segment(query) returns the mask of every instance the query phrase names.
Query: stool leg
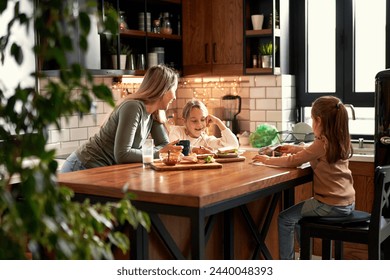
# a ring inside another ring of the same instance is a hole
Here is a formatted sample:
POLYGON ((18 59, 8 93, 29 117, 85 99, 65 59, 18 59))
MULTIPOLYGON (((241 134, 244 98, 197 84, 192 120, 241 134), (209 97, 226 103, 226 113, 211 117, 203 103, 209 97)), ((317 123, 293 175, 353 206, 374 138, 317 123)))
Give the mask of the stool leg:
POLYGON ((342 260, 343 258, 343 241, 339 240, 335 240, 335 259, 338 260, 342 260))
POLYGON ((332 248, 331 244, 331 240, 327 239, 323 239, 322 242, 322 259, 326 260, 330 260, 331 258, 331 252, 332 252, 331 248, 332 248))
POLYGON ((305 228, 301 226, 300 239, 300 259, 303 260, 310 260, 312 257, 312 238, 311 238, 309 233, 305 228))

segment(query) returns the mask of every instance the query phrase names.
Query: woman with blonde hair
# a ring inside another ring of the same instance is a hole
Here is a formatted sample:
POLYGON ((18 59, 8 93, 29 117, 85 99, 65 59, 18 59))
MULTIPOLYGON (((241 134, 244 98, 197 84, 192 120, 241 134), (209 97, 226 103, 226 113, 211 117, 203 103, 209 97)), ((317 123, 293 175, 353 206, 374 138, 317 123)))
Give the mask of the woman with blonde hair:
POLYGON ((174 146, 175 143, 170 143, 162 121, 159 118, 159 111, 168 109, 169 105, 176 99, 176 91, 178 83, 178 73, 172 69, 162 65, 157 65, 148 69, 140 86, 136 93, 126 96, 115 108, 101 128, 97 133, 68 157, 60 172, 68 172, 90 168, 125 163, 142 162, 142 146, 149 135, 154 139, 155 144, 154 153, 154 157, 158 159, 159 151, 166 149, 175 150, 182 150, 181 146, 174 146))

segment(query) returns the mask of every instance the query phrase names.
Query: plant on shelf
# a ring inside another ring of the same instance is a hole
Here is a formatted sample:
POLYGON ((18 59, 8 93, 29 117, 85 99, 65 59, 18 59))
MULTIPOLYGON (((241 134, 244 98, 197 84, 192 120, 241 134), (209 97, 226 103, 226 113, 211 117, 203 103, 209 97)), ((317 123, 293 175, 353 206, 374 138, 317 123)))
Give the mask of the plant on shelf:
MULTIPOLYGON (((262 68, 272 68, 272 57, 274 49, 274 45, 273 45, 272 41, 271 41, 264 43, 260 44, 259 48, 258 49, 261 56, 261 64, 262 68)), ((275 45, 275 53, 277 48, 275 45)))
MULTIPOLYGON (((131 54, 132 53, 132 49, 127 45, 123 45, 121 44, 119 52, 120 58, 120 69, 126 69, 126 66, 127 56, 131 54)), ((110 51, 110 52, 112 56, 113 69, 117 69, 118 68, 117 65, 118 60, 117 55, 118 51, 116 46, 111 46, 110 51)))
MULTIPOLYGON (((266 43, 260 44, 259 49, 260 56, 261 55, 272 55, 273 53, 273 43, 270 41, 266 43)), ((276 47, 275 50, 276 52, 276 47)))
MULTIPOLYGON (((23 59, 25 52, 32 51, 38 60, 53 59, 59 66, 59 76, 53 79, 45 77, 43 73, 33 69, 29 74, 37 79, 34 84, 38 84, 38 79, 43 79, 42 88, 23 85, 24 75, 15 75, 15 86, 6 89, 4 84, 0 83, 0 259, 23 259, 27 258, 40 259, 114 259, 113 248, 119 248, 125 253, 130 247, 128 236, 118 229, 128 224, 135 228, 141 225, 149 230, 150 224, 149 215, 136 209, 131 202, 132 196, 123 187, 123 199, 113 203, 94 204, 87 199, 80 202, 75 201, 73 191, 59 184, 57 178, 58 163, 55 159, 56 150, 48 145, 48 127, 55 127, 59 132, 64 124, 63 119, 68 121, 72 116, 90 114, 94 99, 102 100, 112 106, 115 105, 111 90, 101 82, 98 84, 89 71, 79 63, 69 63, 66 57, 74 51, 70 40, 79 26, 81 31, 77 36, 80 48, 84 50, 88 48, 87 38, 91 24, 90 15, 96 11, 97 1, 88 1, 89 5, 79 6, 78 17, 74 17, 73 6, 64 1, 29 1, 31 5, 36 4, 32 12, 24 12, 19 1, 5 0, 0 3, 0 18, 9 11, 13 11, 0 38, 0 66, 9 61, 21 67, 26 65, 23 59), (41 42, 26 50, 15 33, 26 30, 33 24, 41 42), (25 166, 26 160, 34 159, 34 164, 25 166), (17 185, 11 183, 14 178, 19 178, 17 185), (20 29, 15 29, 16 25, 20 25, 20 29)), ((105 20, 99 23, 103 32, 118 33, 118 26, 116 18, 108 16, 105 20)))
MULTIPOLYGON (((132 53, 132 49, 127 45, 121 45, 120 48, 120 55, 130 55, 132 53)), ((110 52, 112 55, 116 55, 117 53, 117 47, 115 46, 111 46, 110 51, 110 52)))

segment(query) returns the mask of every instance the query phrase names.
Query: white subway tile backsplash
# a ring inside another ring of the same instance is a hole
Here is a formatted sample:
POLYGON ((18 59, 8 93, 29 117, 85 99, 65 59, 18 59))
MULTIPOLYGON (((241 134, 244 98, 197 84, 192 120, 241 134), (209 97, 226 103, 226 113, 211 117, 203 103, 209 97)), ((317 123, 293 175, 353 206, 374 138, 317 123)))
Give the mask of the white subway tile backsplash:
POLYGON ((112 112, 113 108, 110 104, 104 103, 103 104, 103 113, 108 114, 112 112))
POLYGON ((282 98, 282 91, 281 87, 267 87, 266 90, 266 98, 282 98))
POLYGON ((80 146, 80 142, 78 141, 69 141, 67 142, 61 142, 61 151, 57 151, 58 154, 66 154, 70 153, 74 151, 80 146))
POLYGON ((255 88, 250 88, 249 93, 250 93, 249 96, 251 99, 260 98, 264 98, 266 97, 265 92, 266 88, 264 87, 253 87, 255 88))
POLYGON ((259 110, 276 110, 276 99, 256 99, 256 109, 259 110))
POLYGON ((295 87, 281 87, 282 91, 282 98, 295 98, 295 87))
POLYGON ((279 110, 283 110, 283 99, 276 99, 276 109, 279 110))
POLYGON ((282 120, 282 116, 280 111, 266 111, 266 121, 269 122, 281 122, 282 120))
POLYGON ((250 89, 247 87, 242 87, 239 91, 238 95, 242 96, 241 97, 241 98, 246 99, 248 99, 250 96, 250 89))
POLYGON ((47 143, 45 147, 46 150, 55 150, 57 151, 61 149, 61 142, 58 142, 54 143, 47 143))
MULTIPOLYGON (((217 115, 222 118, 222 106, 221 97, 227 94, 237 94, 241 96, 242 100, 241 112, 238 116, 241 131, 254 131, 257 126, 266 123, 276 126, 280 130, 288 130, 294 118, 295 106, 295 76, 287 75, 276 76, 270 75, 257 75, 259 76, 227 77, 213 77, 191 78, 180 79, 182 82, 186 81, 186 84, 180 83, 176 94, 177 99, 170 105, 170 110, 176 114, 176 119, 181 117, 182 109, 187 101, 193 98, 198 98, 204 101, 210 112, 217 115)), ((96 100, 96 124, 95 117, 91 114, 85 115, 81 120, 77 114, 68 117, 68 121, 65 121, 65 117, 61 117, 61 128, 60 132, 55 126, 50 126, 49 131, 49 136, 48 147, 54 147, 59 154, 68 154, 77 148, 89 138, 99 131, 101 125, 106 119, 113 109, 110 105, 100 100, 96 100)), ((138 78, 136 81, 131 79, 126 79, 126 87, 130 92, 134 92, 139 86, 139 83, 143 80, 138 78)), ((112 79, 99 77, 94 80, 111 87, 113 83, 112 79)), ((115 87, 112 91, 114 99, 118 102, 123 91, 115 87)), ((42 80, 41 85, 47 84, 46 80, 42 80)), ((74 92, 78 95, 78 89, 74 92)))
POLYGON ((88 128, 84 127, 85 128, 74 128, 70 129, 70 139, 71 141, 80 140, 84 140, 88 138, 88 128))
POLYGON ((258 87, 273 87, 277 86, 276 79, 277 76, 271 75, 258 75, 260 76, 255 76, 255 85, 258 87))
POLYGON ((266 111, 256 110, 254 110, 250 112, 250 120, 253 121, 262 122, 266 121, 266 111))
POLYGON ((59 130, 50 130, 49 135, 49 143, 54 143, 62 141, 68 141, 70 140, 69 133, 69 129, 63 129, 59 130))
POLYGON ((89 138, 95 135, 100 129, 100 127, 98 126, 94 126, 96 127, 88 127, 88 138, 89 138))
POLYGON ((97 124, 97 119, 94 115, 88 114, 89 115, 85 115, 80 118, 79 125, 79 127, 87 127, 96 126, 97 124))
POLYGON ((61 120, 61 128, 75 128, 79 126, 79 117, 78 115, 74 115, 72 116, 66 117, 62 117, 61 120))
POLYGON ((104 112, 104 106, 105 102, 101 101, 97 101, 96 104, 96 113, 99 114, 103 114, 104 112))
POLYGON ((277 86, 281 87, 282 86, 295 86, 295 76, 289 75, 279 75, 281 76, 277 76, 276 80, 277 86))
POLYGON ((248 109, 244 109, 240 111, 242 112, 238 115, 239 120, 248 120, 249 122, 250 118, 250 110, 248 109))

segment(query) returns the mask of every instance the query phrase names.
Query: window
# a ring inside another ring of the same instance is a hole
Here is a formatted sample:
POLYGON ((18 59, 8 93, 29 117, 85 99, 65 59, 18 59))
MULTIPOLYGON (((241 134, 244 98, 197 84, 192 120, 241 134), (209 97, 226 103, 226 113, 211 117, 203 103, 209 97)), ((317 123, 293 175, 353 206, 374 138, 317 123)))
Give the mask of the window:
POLYGON ((297 90, 297 104, 300 109, 300 120, 306 121, 310 119, 310 106, 315 99, 323 95, 335 95, 347 103, 354 105, 357 121, 350 120, 350 128, 351 134, 362 136, 366 135, 373 136, 374 132, 374 105, 375 77, 376 73, 389 67, 389 54, 386 54, 386 42, 390 38, 389 33, 386 29, 386 22, 389 22, 389 8, 386 4, 387 0, 349 0, 339 1, 335 0, 319 1, 297 0, 293 8, 293 14, 300 15, 305 14, 304 20, 298 17, 293 18, 293 35, 296 39, 294 46, 297 57, 295 61, 295 70, 297 90))

